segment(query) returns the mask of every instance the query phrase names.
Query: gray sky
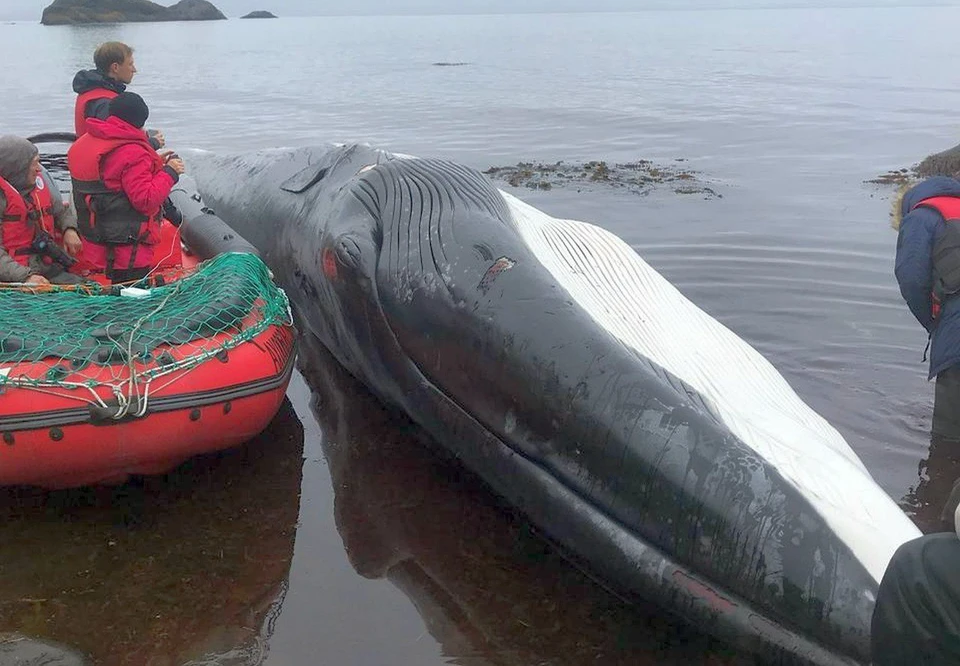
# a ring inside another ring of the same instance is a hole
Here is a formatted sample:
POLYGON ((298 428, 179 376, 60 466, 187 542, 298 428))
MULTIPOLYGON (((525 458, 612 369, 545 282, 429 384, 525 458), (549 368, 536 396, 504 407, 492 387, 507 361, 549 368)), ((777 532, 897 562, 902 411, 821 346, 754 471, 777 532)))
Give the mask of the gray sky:
MULTIPOLYGON (((833 6, 878 6, 959 5, 960 0, 212 0, 228 16, 238 16, 256 9, 265 9, 284 16, 357 14, 425 14, 524 13, 584 11, 624 11, 652 9, 750 7, 833 6)), ((0 0, 0 20, 39 20, 42 10, 53 0, 0 0)), ((161 4, 171 5, 174 0, 162 0, 161 4)))

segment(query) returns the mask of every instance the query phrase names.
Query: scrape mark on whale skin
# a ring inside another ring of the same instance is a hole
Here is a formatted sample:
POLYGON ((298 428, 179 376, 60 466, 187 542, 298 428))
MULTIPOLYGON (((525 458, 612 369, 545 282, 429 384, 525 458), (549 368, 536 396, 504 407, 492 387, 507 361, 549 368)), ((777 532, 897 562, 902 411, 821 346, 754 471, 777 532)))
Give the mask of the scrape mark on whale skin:
POLYGON ((504 272, 511 269, 516 265, 516 261, 505 256, 499 258, 489 267, 480 281, 477 288, 482 294, 486 294, 496 279, 504 272))

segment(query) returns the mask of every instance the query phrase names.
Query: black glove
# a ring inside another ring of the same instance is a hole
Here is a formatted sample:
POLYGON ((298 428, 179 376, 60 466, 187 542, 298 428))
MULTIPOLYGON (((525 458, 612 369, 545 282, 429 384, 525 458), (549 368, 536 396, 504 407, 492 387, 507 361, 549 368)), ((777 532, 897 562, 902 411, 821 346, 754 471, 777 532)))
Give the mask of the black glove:
POLYGON ((178 227, 182 224, 183 218, 181 212, 169 198, 164 201, 163 208, 164 217, 175 226, 178 227))

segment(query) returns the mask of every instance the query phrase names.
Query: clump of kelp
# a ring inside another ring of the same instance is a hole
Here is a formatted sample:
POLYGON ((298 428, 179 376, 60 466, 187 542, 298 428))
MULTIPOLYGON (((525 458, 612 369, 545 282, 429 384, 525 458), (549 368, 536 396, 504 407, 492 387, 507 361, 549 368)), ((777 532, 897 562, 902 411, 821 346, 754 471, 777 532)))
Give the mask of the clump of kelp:
MULTIPOLYGON (((721 194, 705 184, 695 171, 679 166, 658 165, 648 159, 624 163, 608 163, 604 161, 568 162, 560 160, 554 163, 519 162, 514 166, 496 166, 488 168, 484 173, 494 179, 503 181, 513 187, 525 187, 537 190, 548 190, 565 187, 576 187, 578 191, 603 187, 620 189, 640 195, 646 195, 658 188, 669 187, 677 194, 691 194, 702 195, 706 198, 722 198, 721 194)), ((679 157, 675 162, 682 163, 684 159, 679 157)))

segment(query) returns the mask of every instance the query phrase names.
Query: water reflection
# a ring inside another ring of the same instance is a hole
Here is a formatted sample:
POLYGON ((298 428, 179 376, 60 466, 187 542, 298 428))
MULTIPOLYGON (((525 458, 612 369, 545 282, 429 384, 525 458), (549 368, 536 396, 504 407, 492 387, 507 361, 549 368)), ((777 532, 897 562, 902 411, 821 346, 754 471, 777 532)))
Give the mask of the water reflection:
POLYGON ((301 371, 313 393, 311 406, 323 431, 322 444, 334 486, 336 523, 351 564, 360 575, 371 579, 386 578, 409 597, 451 664, 598 664, 741 664, 750 662, 724 653, 721 646, 690 629, 663 617, 660 611, 630 605, 609 594, 561 558, 555 550, 535 536, 524 520, 498 504, 481 482, 433 447, 422 432, 401 416, 388 412, 338 365, 316 341, 303 337, 300 350, 301 371))
POLYGON ((140 666, 237 666, 262 663, 285 590, 292 559, 302 473, 303 427, 288 400, 284 402, 277 416, 261 436, 236 449, 195 458, 168 474, 117 487, 51 492, 27 489, 0 488, 0 630, 66 645, 87 654, 95 666, 135 665, 140 666))
POLYGON ((954 530, 952 515, 947 521, 941 520, 941 513, 954 483, 960 476, 960 442, 948 440, 932 436, 926 457, 919 462, 917 467, 918 477, 917 483, 911 487, 900 503, 902 508, 914 521, 924 533, 954 530))

